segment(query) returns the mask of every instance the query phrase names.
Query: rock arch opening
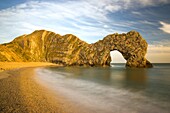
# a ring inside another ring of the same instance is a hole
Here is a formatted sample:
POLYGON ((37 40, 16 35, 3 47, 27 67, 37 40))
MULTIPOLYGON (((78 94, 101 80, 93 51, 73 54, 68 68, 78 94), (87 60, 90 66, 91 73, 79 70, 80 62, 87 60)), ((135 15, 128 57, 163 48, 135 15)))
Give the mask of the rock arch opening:
POLYGON ((115 66, 116 65, 120 65, 125 66, 126 62, 127 62, 121 53, 117 50, 112 50, 114 51, 110 51, 111 61, 110 63, 112 67, 114 65, 115 66))

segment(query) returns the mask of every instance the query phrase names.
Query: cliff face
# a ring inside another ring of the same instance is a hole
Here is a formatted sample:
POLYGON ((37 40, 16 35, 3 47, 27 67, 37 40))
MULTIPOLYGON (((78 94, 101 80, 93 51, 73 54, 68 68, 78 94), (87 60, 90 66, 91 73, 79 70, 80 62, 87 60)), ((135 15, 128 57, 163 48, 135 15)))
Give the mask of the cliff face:
POLYGON ((53 32, 42 30, 38 30, 40 31, 35 31, 29 35, 25 35, 18 37, 11 42, 9 43, 0 45, 0 61, 42 61, 47 62, 45 61, 58 63, 66 65, 82 65, 97 66, 101 66, 110 65, 111 59, 110 55, 110 51, 114 50, 118 50, 123 56, 127 61, 126 66, 131 67, 152 67, 152 64, 148 61, 147 61, 145 57, 147 50, 147 43, 138 32, 134 31, 131 31, 126 34, 112 34, 105 37, 104 39, 97 42, 93 44, 89 44, 81 40, 75 36, 71 34, 69 34, 62 36, 53 32))

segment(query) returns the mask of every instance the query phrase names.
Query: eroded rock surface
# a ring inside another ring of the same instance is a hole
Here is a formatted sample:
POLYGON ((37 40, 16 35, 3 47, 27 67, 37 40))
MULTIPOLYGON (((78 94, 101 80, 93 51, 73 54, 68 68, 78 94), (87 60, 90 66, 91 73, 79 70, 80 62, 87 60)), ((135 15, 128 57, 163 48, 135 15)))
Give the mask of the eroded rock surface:
POLYGON ((120 52, 127 61, 126 66, 129 67, 152 67, 152 65, 145 57, 147 50, 148 43, 147 45, 147 43, 138 32, 134 31, 131 31, 126 34, 117 34, 117 33, 106 36, 104 39, 92 44, 89 44, 81 40, 75 36, 71 34, 69 34, 62 36, 53 32, 42 30, 38 30, 28 35, 25 35, 18 37, 11 42, 9 43, 0 45, 0 61, 37 61, 52 62, 70 66, 72 65, 76 65, 99 66, 103 66, 110 65, 111 59, 110 55, 110 51, 117 50, 120 52))

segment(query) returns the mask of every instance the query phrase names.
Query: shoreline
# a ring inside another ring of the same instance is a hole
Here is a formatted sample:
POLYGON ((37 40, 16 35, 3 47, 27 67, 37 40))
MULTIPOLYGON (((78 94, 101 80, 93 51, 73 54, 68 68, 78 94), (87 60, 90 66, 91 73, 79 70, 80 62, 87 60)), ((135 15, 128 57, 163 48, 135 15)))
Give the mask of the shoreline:
MULTIPOLYGON (((38 80, 36 76, 35 69, 40 68, 38 67, 53 66, 59 66, 59 65, 48 63, 42 63, 38 64, 36 62, 31 64, 27 63, 25 63, 24 67, 23 65, 19 67, 13 65, 13 67, 10 65, 4 65, 4 67, 11 67, 5 70, 7 71, 0 72, 0 112, 12 112, 37 113, 37 112, 42 113, 50 112, 63 113, 84 113, 86 112, 85 108, 83 111, 81 108, 77 108, 73 103, 63 96, 59 94, 55 93, 47 87, 43 85, 36 81, 38 80), (17 68, 12 68, 15 67, 17 68)), ((22 64, 20 63, 13 63, 16 64, 22 64)), ((0 64, 2 64, 1 61, 0 64)))
POLYGON ((58 65, 54 63, 46 62, 0 62, 0 72, 8 70, 17 69, 27 67, 35 67, 50 66, 60 66, 62 65, 58 65))
POLYGON ((9 77, 10 76, 12 76, 5 72, 7 71, 19 69, 33 67, 39 67, 54 66, 61 66, 53 63, 45 62, 0 62, 0 79, 3 79, 9 77))

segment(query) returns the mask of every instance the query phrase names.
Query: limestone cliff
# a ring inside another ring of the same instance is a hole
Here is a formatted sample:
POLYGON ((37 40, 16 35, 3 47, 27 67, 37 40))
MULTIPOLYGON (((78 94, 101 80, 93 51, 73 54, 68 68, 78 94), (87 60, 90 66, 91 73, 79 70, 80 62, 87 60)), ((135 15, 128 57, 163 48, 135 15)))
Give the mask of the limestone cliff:
POLYGON ((117 33, 106 36, 104 39, 92 44, 89 44, 81 40, 77 37, 71 34, 69 34, 62 36, 53 32, 42 30, 38 30, 28 35, 25 35, 15 38, 12 42, 0 45, 0 61, 35 61, 51 62, 58 63, 71 66, 72 65, 82 65, 97 66, 101 66, 110 65, 111 59, 110 55, 110 51, 114 50, 118 50, 123 56, 127 61, 126 66, 131 67, 152 67, 152 65, 145 57, 147 50, 147 43, 138 32, 134 31, 131 31, 126 34, 117 34, 117 33))

